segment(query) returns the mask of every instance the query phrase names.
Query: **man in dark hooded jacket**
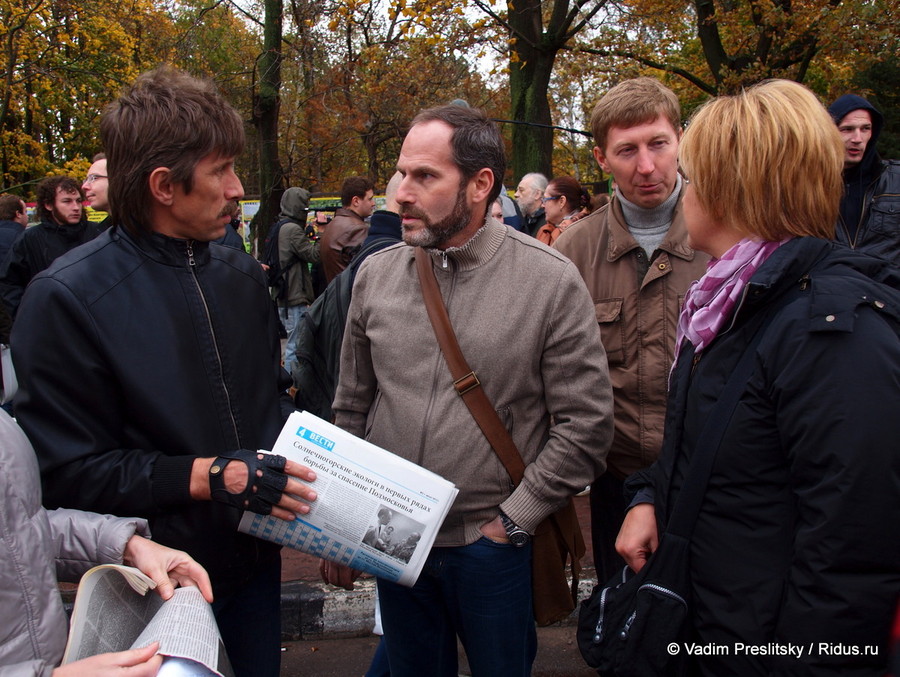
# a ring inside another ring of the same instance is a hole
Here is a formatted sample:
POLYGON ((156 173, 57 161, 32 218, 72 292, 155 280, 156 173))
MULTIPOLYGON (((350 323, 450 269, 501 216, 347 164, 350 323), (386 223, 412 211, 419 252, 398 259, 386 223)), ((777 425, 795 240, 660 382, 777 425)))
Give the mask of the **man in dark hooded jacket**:
POLYGON ((890 260, 900 266, 900 162, 893 160, 882 161, 875 148, 884 120, 882 114, 864 98, 850 93, 837 99, 828 109, 844 140, 845 146, 844 178, 845 188, 840 207, 840 215, 836 231, 836 240, 855 249, 890 260))

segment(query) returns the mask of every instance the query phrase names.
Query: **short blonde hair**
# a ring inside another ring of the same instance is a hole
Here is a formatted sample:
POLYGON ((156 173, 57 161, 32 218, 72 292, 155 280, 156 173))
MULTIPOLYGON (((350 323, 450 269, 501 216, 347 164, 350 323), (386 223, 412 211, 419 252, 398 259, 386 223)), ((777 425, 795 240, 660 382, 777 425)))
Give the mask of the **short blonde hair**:
POLYGON ((601 150, 605 150, 609 128, 614 127, 628 128, 647 123, 651 123, 661 116, 668 120, 676 134, 680 132, 681 116, 679 101, 675 93, 657 80, 649 77, 640 77, 621 82, 608 91, 597 103, 592 111, 590 123, 595 143, 601 150))
POLYGON ((812 92, 800 84, 785 80, 770 80, 753 86, 736 95, 719 97, 706 103, 692 116, 679 147, 679 157, 682 169, 692 185, 699 204, 714 219, 748 236, 777 241, 791 235, 833 239, 842 190, 843 142, 831 118, 812 92))

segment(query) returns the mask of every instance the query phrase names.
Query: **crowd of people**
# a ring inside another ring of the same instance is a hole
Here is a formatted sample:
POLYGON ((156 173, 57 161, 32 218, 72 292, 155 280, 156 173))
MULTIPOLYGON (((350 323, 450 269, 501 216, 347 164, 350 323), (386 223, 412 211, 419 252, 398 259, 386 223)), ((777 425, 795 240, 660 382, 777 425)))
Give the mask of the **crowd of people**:
MULTIPOLYGON (((599 206, 572 176, 523 175, 511 201, 503 185, 508 163, 500 129, 481 111, 458 102, 424 110, 410 122, 382 208, 376 210, 372 180, 348 176, 333 220, 311 231, 306 224, 311 193, 301 186, 285 189, 272 242, 280 275, 276 294, 263 267, 243 250, 221 245, 244 190, 233 166, 244 145, 243 121, 211 83, 164 66, 141 76, 102 112, 102 147, 82 184, 66 176, 43 180, 37 190, 39 225, 25 229, 25 205, 17 196, 0 196, 0 312, 19 381, 12 417, 0 412, 5 487, 0 549, 7 592, 0 608, 17 621, 0 635, 0 674, 105 674, 130 665, 137 674, 157 674, 156 646, 59 667, 66 631, 56 580, 74 580, 94 562, 130 562, 152 576, 165 599, 176 585, 198 585, 210 602, 236 676, 277 677, 280 658, 280 553, 276 546, 236 531, 244 509, 290 521, 312 509, 317 477, 310 468, 256 450, 270 449, 290 412, 301 407, 451 480, 460 490, 414 587, 376 581, 384 642, 370 674, 456 676, 460 641, 474 676, 529 676, 538 647, 532 602, 532 539, 539 524, 589 485, 594 562, 601 584, 628 566, 638 572, 660 547, 708 422, 738 362, 753 366, 715 455, 691 538, 689 640, 700 647, 755 646, 756 652, 698 651, 688 658, 689 675, 883 675, 888 668, 890 633, 900 593, 900 416, 900 163, 880 159, 875 148, 884 118, 868 101, 855 95, 840 96, 828 110, 803 85, 775 79, 708 102, 684 126, 677 96, 653 77, 625 80, 599 97, 590 118, 594 159, 615 185, 599 206), (433 272, 456 339, 481 388, 522 458, 524 477, 515 483, 460 395, 432 327, 419 282, 423 267, 433 272), (83 220, 85 201, 110 214, 101 224, 83 220), (779 646, 810 647, 798 655, 775 651, 779 646)), ((420 534, 394 535, 390 510, 382 507, 362 541, 407 560, 420 534)), ((322 579, 349 590, 360 573, 323 560, 322 579)))

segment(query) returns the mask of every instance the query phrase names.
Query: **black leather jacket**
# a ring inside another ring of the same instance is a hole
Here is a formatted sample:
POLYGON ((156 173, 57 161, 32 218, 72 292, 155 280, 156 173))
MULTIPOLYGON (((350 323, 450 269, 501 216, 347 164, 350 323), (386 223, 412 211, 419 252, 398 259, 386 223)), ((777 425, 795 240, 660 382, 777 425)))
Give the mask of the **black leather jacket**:
POLYGON ((837 241, 863 252, 881 257, 890 261, 896 266, 900 266, 900 161, 890 160, 881 163, 879 173, 866 187, 862 202, 862 210, 852 236, 846 224, 841 219, 837 226, 836 237, 837 241))
POLYGON ((235 532, 241 511, 218 503, 193 501, 189 494, 190 469, 195 457, 210 457, 226 450, 271 448, 287 414, 282 396, 289 381, 281 366, 275 314, 259 264, 246 253, 222 246, 149 235, 138 241, 115 226, 85 246, 66 254, 33 280, 25 295, 13 330, 14 360, 21 380, 16 415, 32 442, 41 465, 45 504, 148 518, 155 541, 190 552, 210 572, 216 594, 226 594, 254 574, 255 565, 278 555, 277 547, 235 532))

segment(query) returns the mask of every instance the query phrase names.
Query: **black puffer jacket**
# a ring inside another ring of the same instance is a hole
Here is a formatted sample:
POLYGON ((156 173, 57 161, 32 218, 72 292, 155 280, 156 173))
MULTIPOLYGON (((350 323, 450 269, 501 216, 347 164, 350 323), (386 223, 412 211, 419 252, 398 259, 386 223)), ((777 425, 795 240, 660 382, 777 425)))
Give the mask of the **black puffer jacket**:
POLYGON ((289 381, 281 366, 275 316, 260 266, 252 257, 227 247, 150 235, 137 242, 120 228, 112 228, 85 246, 62 257, 28 286, 13 332, 12 343, 21 389, 16 401, 18 419, 34 446, 40 462, 46 504, 148 518, 155 540, 188 551, 209 570, 217 594, 225 594, 253 574, 255 562, 278 556, 276 547, 235 532, 241 511, 217 503, 192 501, 189 494, 190 469, 195 456, 214 456, 226 450, 271 448, 286 417, 281 396, 289 381))
POLYGON ((693 640, 705 647, 729 647, 730 655, 699 657, 691 674, 748 677, 754 675, 883 675, 886 671, 888 634, 900 590, 900 364, 900 293, 872 278, 898 284, 896 272, 883 262, 814 238, 797 238, 780 247, 754 274, 734 324, 701 354, 690 377, 680 369, 671 386, 664 447, 660 460, 648 473, 655 485, 657 518, 662 532, 699 434, 746 345, 760 313, 786 299, 757 348, 757 364, 731 420, 719 449, 692 540, 693 640), (789 643, 804 649, 800 660, 771 654, 789 643), (762 648, 768 655, 737 655, 736 643, 762 648), (877 655, 845 655, 846 646, 853 650, 877 655), (672 494, 665 493, 672 477, 672 494))

